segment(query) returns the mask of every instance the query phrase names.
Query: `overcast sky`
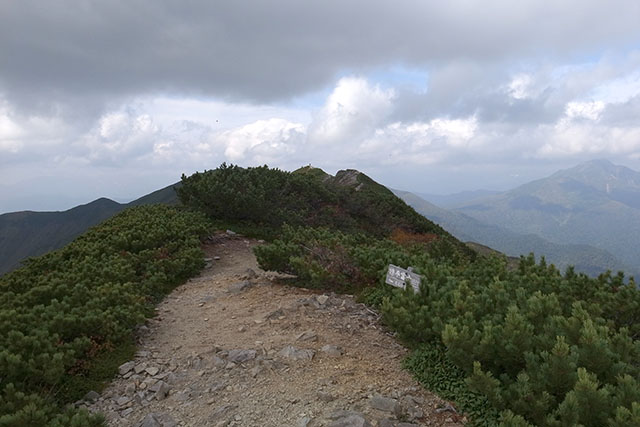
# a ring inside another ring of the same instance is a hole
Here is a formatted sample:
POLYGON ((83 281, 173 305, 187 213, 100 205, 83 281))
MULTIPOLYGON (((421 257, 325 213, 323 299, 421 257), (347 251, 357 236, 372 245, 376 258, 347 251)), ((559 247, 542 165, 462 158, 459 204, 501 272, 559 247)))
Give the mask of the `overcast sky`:
POLYGON ((215 168, 224 161, 245 166, 268 165, 290 170, 310 163, 331 173, 347 168, 357 168, 385 185, 408 190, 440 194, 473 189, 507 189, 592 158, 606 158, 640 171, 640 3, 636 0, 486 1, 366 0, 361 1, 239 0, 234 1, 92 0, 31 1, 0 0, 0 211, 62 209, 103 196, 126 201, 179 180, 181 174, 215 168))

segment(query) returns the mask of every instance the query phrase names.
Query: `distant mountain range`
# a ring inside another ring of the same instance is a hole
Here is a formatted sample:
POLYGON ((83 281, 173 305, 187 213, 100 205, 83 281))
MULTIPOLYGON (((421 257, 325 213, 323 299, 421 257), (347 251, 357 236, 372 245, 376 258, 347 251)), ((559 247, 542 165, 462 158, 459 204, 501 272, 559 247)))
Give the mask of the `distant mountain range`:
POLYGON ((130 206, 158 203, 172 204, 177 203, 177 197, 174 190, 177 184, 156 191, 126 204, 121 204, 106 198, 101 198, 87 204, 78 206, 63 212, 41 212, 25 211, 8 213, 0 215, 0 275, 12 270, 19 266, 22 260, 29 257, 41 255, 52 250, 60 248, 68 243, 91 227, 98 224, 130 206))
POLYGON ((604 160, 597 160, 581 164, 573 168, 557 172, 549 177, 532 182, 501 194, 470 202, 455 210, 488 224, 496 225, 517 233, 536 235, 554 243, 590 245, 609 252, 633 269, 640 270, 640 173, 604 160))
POLYGON ((452 194, 440 195, 416 192, 413 193, 421 198, 434 204, 441 208, 450 209, 478 199, 495 195, 500 194, 500 191, 486 190, 476 190, 474 191, 464 191, 452 194))
MULTIPOLYGON (((640 173, 604 160, 598 160, 585 163, 502 193, 488 191, 464 192, 447 196, 421 195, 397 190, 393 191, 417 211, 440 225, 460 240, 478 243, 512 256, 532 253, 543 255, 561 269, 573 264, 577 270, 594 276, 606 270, 624 271, 635 276, 640 277, 640 173), (429 203, 424 197, 430 197, 439 203, 429 203), (443 209, 439 204, 455 208, 443 209)), ((39 255, 61 247, 88 229, 130 206, 155 203, 179 203, 174 189, 179 183, 151 193, 125 205, 103 198, 63 212, 17 212, 0 215, 0 275, 16 268, 24 258, 39 255)))
POLYGON ((539 256, 544 255, 547 261, 554 264, 562 270, 571 265, 575 266, 576 270, 594 276, 608 270, 616 272, 621 270, 631 274, 638 275, 638 270, 624 264, 607 251, 587 245, 571 244, 557 244, 542 238, 534 234, 520 234, 499 226, 486 223, 454 210, 443 209, 411 193, 398 190, 393 192, 420 213, 441 226, 462 241, 480 243, 510 256, 526 255, 532 252, 539 256))
POLYGON ((400 195, 418 211, 441 225, 460 239, 479 242, 510 255, 526 254, 530 252, 542 255, 561 268, 570 264, 580 270, 594 275, 607 269, 614 271, 621 270, 637 276, 640 271, 640 173, 604 160, 596 160, 580 164, 573 168, 559 171, 549 177, 531 182, 506 192, 483 196, 474 200, 460 200, 474 193, 468 192, 454 195, 458 201, 448 200, 458 207, 446 210, 408 194, 400 195))

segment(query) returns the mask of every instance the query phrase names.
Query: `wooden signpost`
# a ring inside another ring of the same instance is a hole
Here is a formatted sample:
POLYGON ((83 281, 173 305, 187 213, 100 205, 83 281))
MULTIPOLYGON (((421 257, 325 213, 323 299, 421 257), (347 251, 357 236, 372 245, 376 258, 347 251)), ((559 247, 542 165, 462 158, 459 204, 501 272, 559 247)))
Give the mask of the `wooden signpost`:
POLYGON ((412 286, 415 292, 418 292, 421 278, 421 276, 413 272, 411 267, 404 269, 400 267, 390 264, 388 270, 385 282, 390 285, 404 289, 407 282, 412 286))

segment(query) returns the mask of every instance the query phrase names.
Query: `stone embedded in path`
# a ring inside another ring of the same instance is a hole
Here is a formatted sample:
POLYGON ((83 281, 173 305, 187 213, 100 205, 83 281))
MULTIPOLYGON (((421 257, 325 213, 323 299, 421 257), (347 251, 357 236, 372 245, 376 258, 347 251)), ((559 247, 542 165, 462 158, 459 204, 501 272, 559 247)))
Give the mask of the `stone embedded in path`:
POLYGON ((212 362, 215 367, 221 368, 225 366, 227 362, 225 360, 220 357, 216 355, 214 355, 212 359, 212 362))
POLYGON ((438 408, 435 411, 436 413, 449 412, 456 414, 457 414, 457 410, 449 403, 447 403, 444 407, 438 408))
POLYGON ((139 427, 175 427, 178 425, 169 414, 163 413, 150 413, 143 419, 139 425, 139 427))
POLYGON ((396 421, 393 420, 388 418, 387 418, 380 420, 378 423, 378 427, 396 427, 396 421))
POLYGON ((168 394, 171 388, 170 387, 165 381, 159 380, 161 381, 158 381, 150 387, 149 386, 149 391, 154 392, 155 392, 155 398, 158 400, 163 400, 168 394))
POLYGON ((155 376, 159 372, 159 368, 155 367, 149 367, 144 370, 151 376, 155 376))
POLYGON ((248 289, 252 285, 250 281, 246 280, 244 280, 240 282, 237 282, 229 286, 228 291, 231 293, 239 293, 246 289, 248 289))
POLYGON ((318 391, 317 396, 318 400, 327 403, 332 401, 336 399, 335 398, 332 394, 326 392, 320 391, 318 391))
POLYGON ((410 395, 406 395, 401 397, 399 402, 403 413, 408 420, 412 421, 423 417, 424 413, 420 405, 424 400, 410 395))
POLYGON ((245 272, 244 277, 246 279, 254 279, 258 277, 258 275, 253 269, 249 268, 247 268, 245 272))
POLYGON ((343 353, 342 349, 340 347, 333 345, 326 345, 321 348, 321 351, 329 356, 334 357, 338 357, 342 355, 343 353))
POLYGON ((261 373, 264 369, 262 366, 254 366, 250 371, 250 373, 252 377, 253 378, 257 377, 257 375, 261 373))
POLYGON ((320 296, 316 296, 316 300, 320 305, 324 305, 328 300, 330 298, 326 295, 318 295, 320 296))
POLYGON ((294 360, 308 360, 308 361, 312 360, 315 354, 315 351, 310 349, 299 349, 293 346, 289 345, 281 350, 278 354, 282 357, 294 360))
POLYGON ((123 396, 116 399, 116 404, 121 407, 126 405, 133 400, 131 398, 126 396, 123 396))
POLYGON ((369 403, 372 408, 377 409, 381 411, 399 414, 401 412, 401 408, 396 399, 388 398, 377 394, 372 396, 369 403))
POLYGON ((270 320, 284 317, 285 314, 284 311, 280 308, 276 310, 265 316, 264 320, 270 320))
POLYGON ((240 349, 234 349, 229 351, 228 357, 227 357, 229 361, 236 363, 243 363, 255 359, 256 355, 256 350, 240 349))
POLYGON ((218 419, 224 416, 229 412, 234 409, 237 408, 237 405, 229 404, 225 404, 215 409, 208 417, 210 422, 215 422, 220 420, 218 419))
POLYGON ((135 366, 135 362, 131 361, 129 361, 119 366, 118 370, 120 375, 124 375, 131 371, 135 366))
POLYGON ((163 427, 162 423, 156 418, 156 414, 148 414, 142 421, 140 424, 140 427, 163 427))
POLYGON ((329 417, 334 420, 334 421, 329 424, 328 427, 371 427, 371 425, 365 418, 363 414, 351 411, 338 411, 329 417))
POLYGON ((136 390, 136 386, 135 381, 134 383, 130 383, 126 386, 125 390, 125 394, 130 395, 132 395, 136 390))

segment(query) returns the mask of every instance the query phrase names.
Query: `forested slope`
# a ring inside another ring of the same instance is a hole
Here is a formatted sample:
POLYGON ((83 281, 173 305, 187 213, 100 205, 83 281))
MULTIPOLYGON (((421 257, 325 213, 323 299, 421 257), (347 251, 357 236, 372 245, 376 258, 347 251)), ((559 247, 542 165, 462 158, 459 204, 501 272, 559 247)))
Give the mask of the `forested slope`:
POLYGON ((334 177, 316 168, 306 167, 290 172, 265 167, 247 168, 224 164, 217 169, 194 174, 189 177, 183 175, 178 194, 184 205, 203 212, 213 219, 227 221, 256 228, 263 234, 278 235, 282 225, 329 228, 349 233, 362 233, 376 237, 388 237, 395 233, 416 233, 440 247, 446 246, 463 257, 473 257, 474 253, 442 228, 425 218, 398 198, 389 190, 358 171, 352 170, 340 171, 334 177))

